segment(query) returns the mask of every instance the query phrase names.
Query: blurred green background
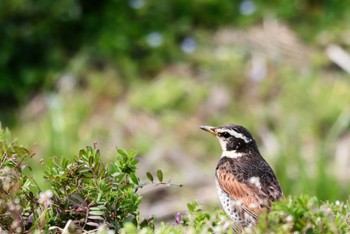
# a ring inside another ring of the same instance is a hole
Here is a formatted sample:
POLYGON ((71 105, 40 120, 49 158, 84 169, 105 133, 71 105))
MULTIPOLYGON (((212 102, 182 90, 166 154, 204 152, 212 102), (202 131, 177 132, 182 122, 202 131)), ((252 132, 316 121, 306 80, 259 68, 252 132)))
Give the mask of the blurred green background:
POLYGON ((111 0, 93 1, 63 0, 59 1, 3 0, 0 4, 0 109, 0 121, 13 132, 22 144, 31 148, 36 154, 31 163, 34 177, 45 188, 41 170, 52 156, 69 157, 77 153, 80 148, 97 143, 106 161, 112 158, 115 147, 137 150, 140 156, 140 177, 148 171, 163 170, 174 183, 185 184, 185 188, 146 188, 140 192, 146 198, 141 208, 145 216, 154 215, 165 218, 184 208, 187 202, 194 199, 209 205, 218 205, 214 181, 214 169, 221 152, 217 141, 197 128, 201 124, 218 125, 233 123, 244 125, 253 133, 264 156, 274 169, 286 194, 306 194, 315 195, 324 200, 342 200, 348 198, 350 175, 350 55, 349 26, 350 4, 340 0, 298 0, 290 1, 236 0, 232 1, 200 0, 191 1, 177 0, 111 0))

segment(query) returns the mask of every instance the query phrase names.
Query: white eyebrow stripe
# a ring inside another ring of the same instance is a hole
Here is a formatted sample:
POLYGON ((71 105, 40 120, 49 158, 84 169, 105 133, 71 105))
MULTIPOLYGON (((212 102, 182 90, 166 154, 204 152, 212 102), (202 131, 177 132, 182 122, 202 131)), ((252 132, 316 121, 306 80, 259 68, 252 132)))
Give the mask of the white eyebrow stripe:
POLYGON ((237 138, 239 138, 243 140, 247 143, 248 143, 252 140, 248 138, 242 134, 230 129, 224 129, 226 130, 222 130, 218 131, 221 133, 223 132, 227 132, 231 135, 237 138))

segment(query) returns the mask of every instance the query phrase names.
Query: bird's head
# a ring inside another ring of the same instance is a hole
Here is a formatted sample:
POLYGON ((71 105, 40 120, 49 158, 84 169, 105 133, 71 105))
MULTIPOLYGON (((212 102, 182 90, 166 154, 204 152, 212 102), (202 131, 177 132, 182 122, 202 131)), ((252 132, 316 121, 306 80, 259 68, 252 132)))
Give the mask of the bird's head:
POLYGON ((206 131, 215 136, 218 140, 220 144, 223 151, 222 156, 230 157, 234 158, 242 156, 247 153, 257 150, 256 142, 252 136, 247 129, 241 126, 232 124, 225 125, 216 127, 208 126, 200 126, 200 129, 206 131))

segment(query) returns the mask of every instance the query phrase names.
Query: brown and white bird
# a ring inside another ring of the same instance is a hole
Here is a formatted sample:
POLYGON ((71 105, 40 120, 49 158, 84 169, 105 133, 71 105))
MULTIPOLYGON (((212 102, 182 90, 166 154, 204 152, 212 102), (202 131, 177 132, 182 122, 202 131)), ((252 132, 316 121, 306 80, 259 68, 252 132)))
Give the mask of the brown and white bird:
POLYGON ((265 209, 269 209, 272 202, 284 196, 279 183, 272 169, 259 152, 257 145, 254 139, 247 129, 238 125, 230 124, 217 127, 207 126, 200 126, 201 129, 210 133, 218 139, 222 149, 222 154, 216 168, 216 184, 220 200, 224 209, 231 219, 243 227, 251 227, 256 224, 259 214, 265 209))

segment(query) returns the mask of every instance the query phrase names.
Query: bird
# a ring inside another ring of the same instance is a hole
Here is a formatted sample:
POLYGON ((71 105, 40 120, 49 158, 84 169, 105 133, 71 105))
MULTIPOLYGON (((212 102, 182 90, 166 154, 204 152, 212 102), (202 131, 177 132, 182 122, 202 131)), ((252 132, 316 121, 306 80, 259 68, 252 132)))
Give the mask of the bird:
POLYGON ((284 197, 284 194, 274 172, 270 166, 262 156, 254 139, 249 131, 245 127, 234 124, 229 124, 216 127, 208 126, 200 126, 201 129, 215 136, 218 140, 222 149, 221 157, 217 164, 215 172, 215 180, 216 186, 222 206, 229 217, 242 228, 255 226, 258 220, 258 216, 265 210, 269 210, 272 202, 284 197))

